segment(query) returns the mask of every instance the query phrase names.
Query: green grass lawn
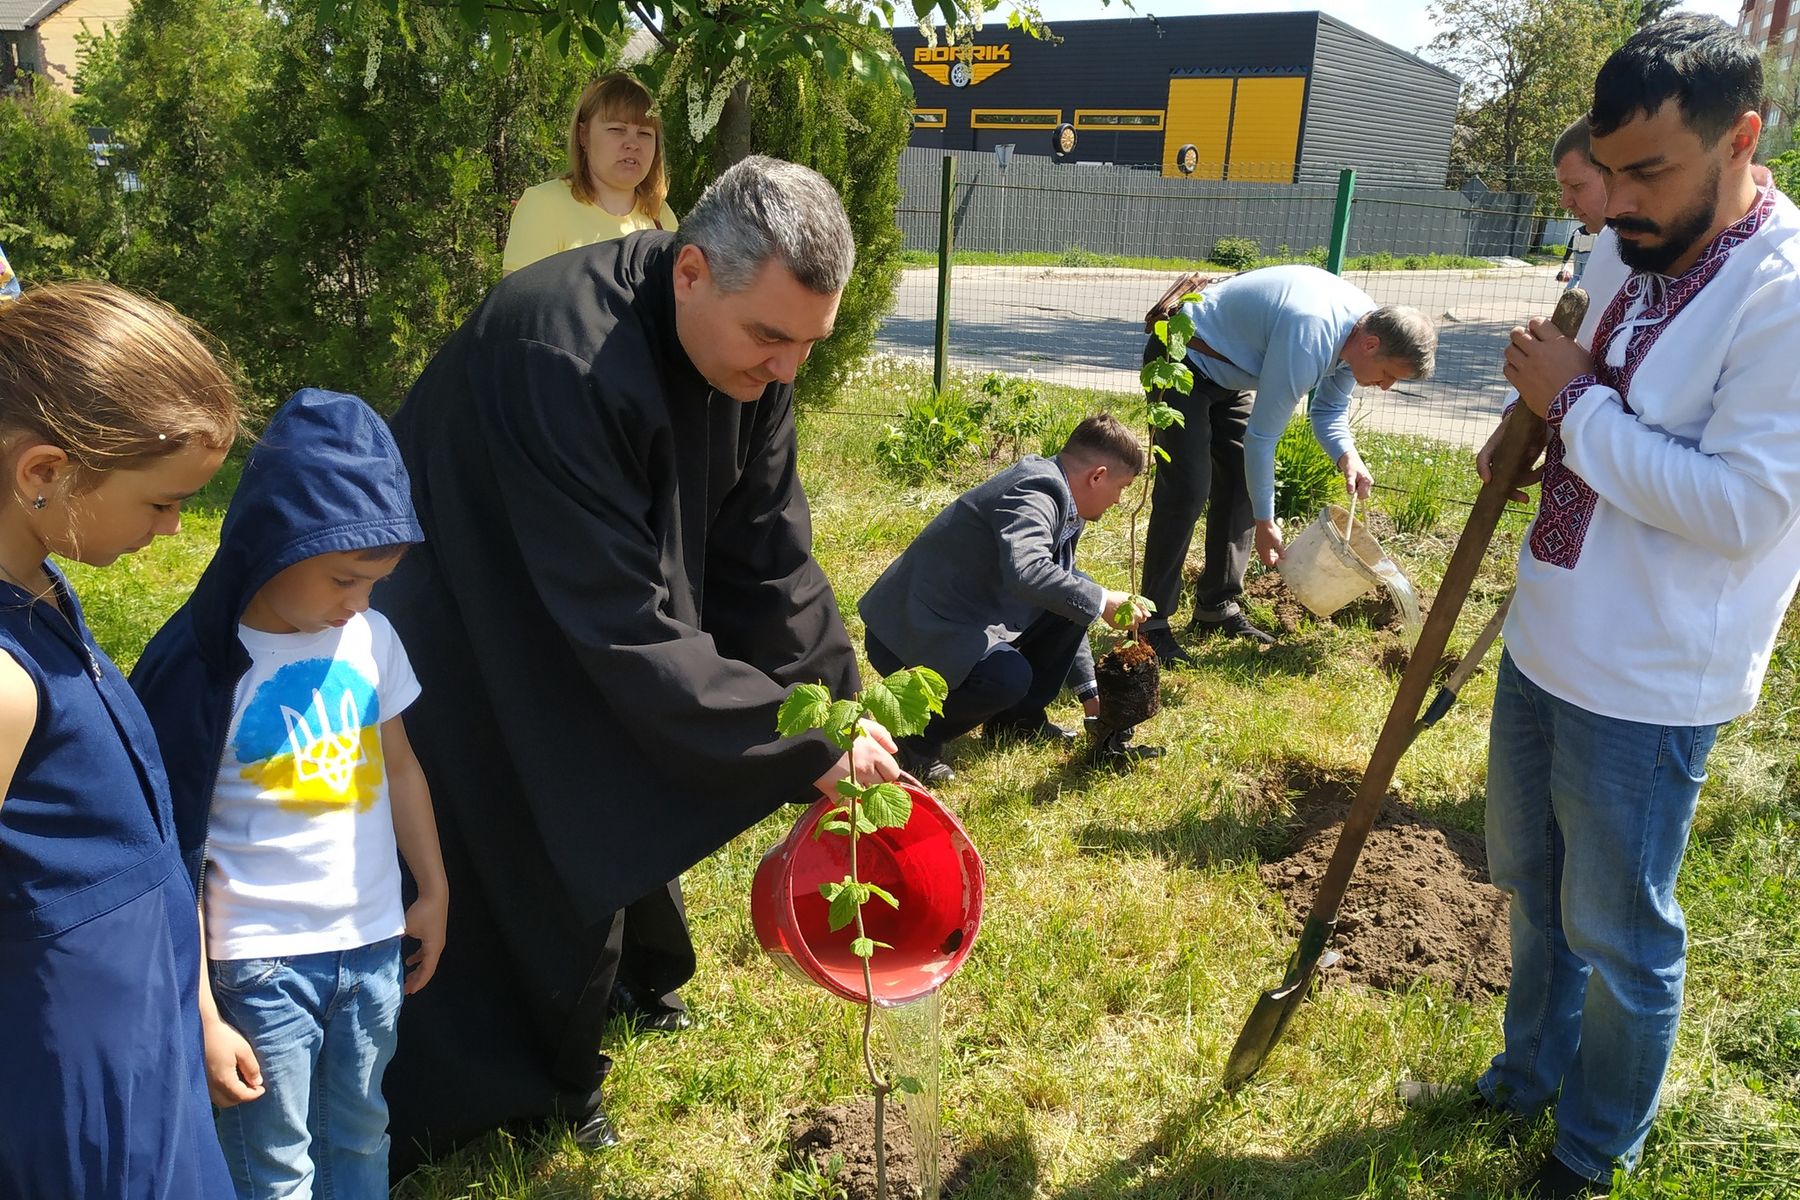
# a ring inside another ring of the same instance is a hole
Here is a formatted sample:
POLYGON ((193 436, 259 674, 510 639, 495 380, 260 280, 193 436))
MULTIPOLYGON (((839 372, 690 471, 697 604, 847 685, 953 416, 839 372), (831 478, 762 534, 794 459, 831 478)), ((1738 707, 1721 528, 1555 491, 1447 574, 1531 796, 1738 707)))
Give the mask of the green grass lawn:
MULTIPOLYGON (((1396 995, 1329 986, 1301 1012, 1257 1079, 1233 1097, 1218 1088, 1224 1057, 1259 991, 1277 981, 1293 943, 1255 868, 1283 839, 1282 777, 1301 770, 1360 773, 1396 687, 1376 662, 1389 633, 1314 623, 1263 655, 1242 644, 1198 647, 1199 668, 1165 676, 1163 712, 1140 733, 1169 747, 1166 760, 1125 773, 1088 772, 1050 751, 965 741, 952 749, 959 779, 941 791, 983 852, 987 868, 986 921, 969 962, 944 991, 942 1128, 976 1169, 967 1196, 995 1200, 1506 1196, 1549 1147, 1550 1123, 1402 1112, 1389 1096, 1396 1078, 1469 1079, 1499 1047, 1499 1000, 1471 1005, 1429 986, 1396 995)), ((830 1179, 788 1165, 783 1145, 791 1111, 861 1094, 857 1010, 781 974, 757 948, 746 900, 755 864, 801 810, 789 810, 740 838, 686 877, 700 970, 683 991, 699 1024, 676 1038, 614 1030, 609 1105, 625 1134, 622 1147, 589 1156, 562 1139, 493 1138, 416 1176, 400 1193, 411 1200, 572 1197, 797 1200, 833 1196, 830 1179)), ((1794 713, 1800 702, 1800 622, 1789 619, 1760 709, 1721 735, 1680 887, 1693 936, 1685 1020, 1644 1168, 1617 1194, 1635 1197, 1759 1197, 1785 1194, 1800 1175, 1800 886, 1797 878, 1794 713)), ((871 465, 880 420, 832 413, 806 418, 800 436, 819 552, 855 636, 854 600, 946 501, 996 467, 971 458, 952 479, 904 490, 886 482, 871 465)), ((119 568, 75 574, 100 639, 127 663, 202 566, 216 532, 222 486, 200 499, 180 535, 119 568)), ((1430 485, 1437 509, 1415 513, 1388 545, 1424 589, 1434 589, 1475 487, 1466 452, 1402 438, 1368 438, 1369 463, 1384 483, 1430 485)), ((1440 821, 1480 829, 1491 663, 1449 717, 1411 750, 1396 775, 1399 794, 1440 821)), ((1524 515, 1509 515, 1451 647, 1464 648, 1508 583, 1524 515)), ((1127 586, 1125 514, 1116 511, 1083 537, 1082 564, 1108 587, 1127 586)), ((891 412, 915 376, 890 367, 868 373, 835 409, 891 412)), ((1062 426, 1095 397, 1046 388, 1062 426)), ((1382 491, 1374 504, 1395 511, 1410 493, 1382 491)), ((1066 699, 1052 717, 1073 724, 1079 711, 1066 699)))

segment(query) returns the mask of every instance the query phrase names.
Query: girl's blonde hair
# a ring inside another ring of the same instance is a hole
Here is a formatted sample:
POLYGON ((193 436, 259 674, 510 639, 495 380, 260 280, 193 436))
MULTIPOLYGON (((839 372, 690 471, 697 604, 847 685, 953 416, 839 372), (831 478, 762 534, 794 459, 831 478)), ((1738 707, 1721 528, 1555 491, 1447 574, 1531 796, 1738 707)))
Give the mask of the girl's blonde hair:
POLYGON ((639 83, 624 73, 610 73, 591 82, 583 91, 573 113, 568 136, 568 170, 563 177, 568 181, 573 195, 583 203, 598 204, 598 198, 593 188, 583 131, 595 116, 646 125, 655 130, 655 151, 648 172, 635 189, 636 207, 653 220, 660 216, 668 190, 664 159, 664 133, 661 118, 654 112, 652 95, 639 83))
POLYGON ((75 491, 88 490, 107 472, 135 468, 192 444, 217 449, 229 447, 240 434, 242 415, 236 388, 198 328, 165 305, 104 282, 77 281, 36 286, 0 308, 0 436, 10 442, 20 434, 34 435, 67 453, 76 466, 75 491))

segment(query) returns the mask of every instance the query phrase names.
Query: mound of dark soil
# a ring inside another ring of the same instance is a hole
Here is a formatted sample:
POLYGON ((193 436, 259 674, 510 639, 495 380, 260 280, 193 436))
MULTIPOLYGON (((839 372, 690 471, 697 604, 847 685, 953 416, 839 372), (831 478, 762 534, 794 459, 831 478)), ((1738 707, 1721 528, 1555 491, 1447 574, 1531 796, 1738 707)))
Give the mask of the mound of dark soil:
MULTIPOLYGON (((1510 977, 1506 897, 1488 881, 1484 840, 1474 834, 1445 827, 1390 796, 1367 840, 1343 903, 1331 946, 1343 955, 1328 973, 1344 981, 1397 992, 1424 976, 1450 986, 1460 998, 1472 999, 1506 990, 1510 977)), ((1294 932, 1299 932, 1337 844, 1355 788, 1339 781, 1315 782, 1296 802, 1297 832, 1282 857, 1259 868, 1263 882, 1284 898, 1294 932)))
MULTIPOLYGON (((790 1125, 788 1146, 792 1162, 809 1162, 830 1175, 848 1200, 877 1200, 873 1099, 865 1096, 845 1104, 811 1108, 794 1117, 790 1125)), ((888 1200, 920 1200, 915 1155, 907 1122, 899 1105, 890 1098, 883 1129, 887 1146, 888 1200)), ((940 1150, 940 1196, 949 1199, 961 1191, 967 1173, 945 1147, 940 1150)))

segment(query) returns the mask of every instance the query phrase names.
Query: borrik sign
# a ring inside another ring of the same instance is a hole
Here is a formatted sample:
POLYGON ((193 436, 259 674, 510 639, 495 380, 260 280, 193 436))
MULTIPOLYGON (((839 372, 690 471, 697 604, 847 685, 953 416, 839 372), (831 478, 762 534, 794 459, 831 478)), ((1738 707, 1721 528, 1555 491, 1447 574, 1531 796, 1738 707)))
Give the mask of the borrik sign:
POLYGON ((920 46, 913 50, 913 65, 915 70, 942 85, 965 87, 979 84, 1011 65, 1009 44, 965 46, 920 46))

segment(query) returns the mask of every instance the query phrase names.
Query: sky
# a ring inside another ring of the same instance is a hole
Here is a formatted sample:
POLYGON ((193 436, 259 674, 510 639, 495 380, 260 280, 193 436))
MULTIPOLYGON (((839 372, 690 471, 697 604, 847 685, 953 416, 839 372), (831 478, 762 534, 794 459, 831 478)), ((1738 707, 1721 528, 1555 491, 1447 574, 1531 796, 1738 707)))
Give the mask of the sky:
MULTIPOLYGON (((1137 15, 1172 16, 1206 14, 1295 11, 1322 11, 1405 50, 1417 53, 1436 32, 1428 10, 1430 0, 1134 0, 1137 15)), ((1100 0, 1039 0, 1047 21, 1127 17, 1133 14, 1117 0, 1105 5, 1100 0)), ((1734 23, 1741 8, 1740 0, 1691 0, 1682 10, 1712 14, 1734 23)), ((992 19, 1005 20, 1004 0, 998 0, 992 19)))

